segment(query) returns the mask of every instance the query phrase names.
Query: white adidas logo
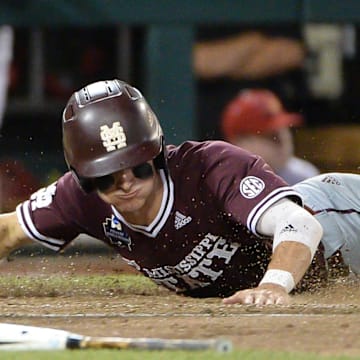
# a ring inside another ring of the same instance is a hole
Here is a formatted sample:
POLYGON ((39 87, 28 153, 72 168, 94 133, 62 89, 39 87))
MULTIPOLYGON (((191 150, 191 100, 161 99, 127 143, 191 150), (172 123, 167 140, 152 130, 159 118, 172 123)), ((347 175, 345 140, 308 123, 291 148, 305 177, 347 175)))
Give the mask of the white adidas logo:
POLYGON ((186 217, 186 216, 182 214, 178 211, 176 211, 175 214, 175 228, 178 229, 182 228, 184 226, 190 222, 191 222, 192 218, 189 216, 186 217))

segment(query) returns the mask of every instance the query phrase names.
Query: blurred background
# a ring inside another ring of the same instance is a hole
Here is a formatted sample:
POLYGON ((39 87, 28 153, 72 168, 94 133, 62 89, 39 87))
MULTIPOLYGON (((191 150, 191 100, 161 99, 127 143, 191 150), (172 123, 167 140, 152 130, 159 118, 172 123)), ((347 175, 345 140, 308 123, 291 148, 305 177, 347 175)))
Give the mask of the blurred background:
POLYGON ((249 88, 266 88, 278 95, 287 111, 300 113, 306 121, 301 126, 292 130, 295 155, 312 163, 321 171, 346 171, 359 172, 360 156, 359 96, 360 92, 360 2, 356 0, 274 0, 270 1, 250 0, 211 0, 179 1, 152 0, 115 1, 109 0, 39 1, 3 0, 0 5, 0 76, 5 83, 2 90, 4 106, 1 116, 0 143, 0 206, 3 212, 11 209, 36 188, 50 183, 66 170, 61 144, 61 114, 67 100, 72 93, 88 83, 99 80, 118 78, 129 82, 142 91, 157 114, 166 134, 167 143, 178 144, 187 139, 201 140, 223 138, 220 128, 221 115, 226 104, 242 90, 249 88))

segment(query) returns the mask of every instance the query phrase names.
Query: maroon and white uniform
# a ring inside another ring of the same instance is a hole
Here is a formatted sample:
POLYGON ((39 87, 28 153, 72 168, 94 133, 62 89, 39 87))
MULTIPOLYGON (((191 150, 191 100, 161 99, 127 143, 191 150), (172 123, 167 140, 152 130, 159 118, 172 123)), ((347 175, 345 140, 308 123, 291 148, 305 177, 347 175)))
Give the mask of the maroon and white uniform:
POLYGON ((178 292, 193 296, 227 296, 240 289, 256 286, 265 272, 271 253, 267 240, 256 233, 257 222, 266 209, 281 198, 291 197, 301 202, 300 195, 272 171, 260 158, 232 145, 221 141, 205 142, 194 142, 188 141, 177 147, 171 145, 167 147, 168 174, 160 169, 160 175, 164 185, 163 199, 157 216, 149 226, 139 226, 130 224, 111 206, 103 202, 96 193, 85 194, 70 173, 66 173, 55 183, 34 193, 31 198, 17 207, 18 219, 27 235, 36 241, 56 251, 63 249, 79 234, 84 233, 99 239, 115 248, 128 263, 159 284, 178 292))

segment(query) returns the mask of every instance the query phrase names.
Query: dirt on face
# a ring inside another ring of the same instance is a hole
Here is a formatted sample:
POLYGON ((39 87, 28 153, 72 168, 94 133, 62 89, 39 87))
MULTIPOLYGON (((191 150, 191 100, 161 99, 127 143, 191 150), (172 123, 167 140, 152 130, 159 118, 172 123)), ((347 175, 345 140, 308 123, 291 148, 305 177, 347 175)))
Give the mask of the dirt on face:
MULTIPOLYGON (((74 292, 65 296, 47 297, 0 297, 1 310, 0 322, 4 322, 43 326, 62 329, 86 335, 103 336, 184 338, 212 338, 225 337, 232 340, 235 348, 248 349, 269 349, 285 351, 313 352, 321 354, 347 355, 360 356, 360 280, 351 274, 332 281, 329 286, 311 293, 297 294, 293 296, 293 305, 285 307, 275 306, 262 307, 235 305, 224 306, 218 298, 202 299, 193 299, 173 294, 165 290, 154 296, 136 295, 112 295, 108 293, 91 297, 74 292)), ((56 273, 68 276, 74 274, 117 274, 130 271, 118 258, 106 255, 88 256, 15 257, 11 262, 0 263, 0 275, 10 274, 43 276, 56 273)))

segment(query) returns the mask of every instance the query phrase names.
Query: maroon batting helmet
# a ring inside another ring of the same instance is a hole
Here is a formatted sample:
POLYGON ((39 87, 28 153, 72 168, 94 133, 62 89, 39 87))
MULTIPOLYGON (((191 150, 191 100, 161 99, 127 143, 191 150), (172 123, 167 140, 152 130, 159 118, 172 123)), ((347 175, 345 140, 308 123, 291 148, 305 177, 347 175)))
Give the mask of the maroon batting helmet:
POLYGON ((133 167, 150 160, 155 159, 155 165, 165 166, 163 132, 156 116, 139 90, 120 80, 109 80, 96 82, 88 85, 73 94, 70 98, 63 112, 63 144, 65 159, 69 168, 75 174, 86 191, 91 190, 85 185, 84 180, 108 175, 117 171, 133 167))

